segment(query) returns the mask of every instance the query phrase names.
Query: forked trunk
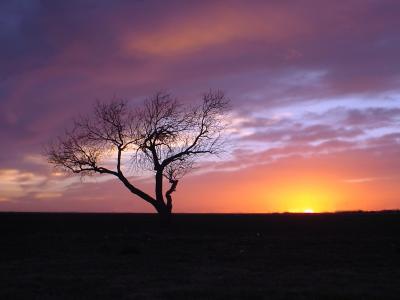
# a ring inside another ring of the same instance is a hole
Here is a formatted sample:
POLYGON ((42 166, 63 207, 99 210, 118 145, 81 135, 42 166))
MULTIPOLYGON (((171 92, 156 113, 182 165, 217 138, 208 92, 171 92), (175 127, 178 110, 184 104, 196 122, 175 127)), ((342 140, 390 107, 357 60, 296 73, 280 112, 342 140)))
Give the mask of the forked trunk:
POLYGON ((163 193, 163 169, 159 168, 156 173, 155 180, 155 188, 156 200, 155 205, 154 205, 159 215, 161 224, 164 225, 168 226, 168 223, 169 225, 171 221, 172 209, 172 200, 170 195, 171 191, 168 191, 166 196, 167 198, 167 203, 165 203, 163 193))

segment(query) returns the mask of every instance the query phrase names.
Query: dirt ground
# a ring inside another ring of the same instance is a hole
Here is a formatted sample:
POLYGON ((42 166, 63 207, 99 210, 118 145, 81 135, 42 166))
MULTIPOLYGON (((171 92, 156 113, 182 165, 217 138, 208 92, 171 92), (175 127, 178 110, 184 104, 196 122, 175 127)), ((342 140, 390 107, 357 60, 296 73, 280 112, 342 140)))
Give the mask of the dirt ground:
POLYGON ((0 299, 400 299, 400 213, 395 212, 379 213, 291 214, 239 215, 175 215, 169 229, 161 227, 156 215, 136 214, 46 214, 0 213, 0 299))

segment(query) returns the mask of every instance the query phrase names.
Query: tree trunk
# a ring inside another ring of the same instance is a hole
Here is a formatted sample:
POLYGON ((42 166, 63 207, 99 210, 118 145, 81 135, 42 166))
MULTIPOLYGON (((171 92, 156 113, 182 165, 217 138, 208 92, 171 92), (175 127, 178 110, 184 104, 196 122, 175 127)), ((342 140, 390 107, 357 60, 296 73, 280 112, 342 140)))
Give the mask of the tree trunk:
POLYGON ((170 225, 171 221, 172 214, 172 210, 167 207, 164 203, 160 203, 155 207, 157 211, 161 225, 166 226, 170 225))
POLYGON ((163 191, 163 171, 162 169, 158 169, 155 176, 155 193, 157 202, 164 204, 163 191))
POLYGON ((170 224, 171 220, 172 211, 172 207, 171 205, 167 205, 164 201, 163 190, 163 176, 162 169, 160 169, 156 171, 155 182, 156 204, 155 207, 156 209, 160 218, 160 221, 163 226, 167 226, 170 224))
POLYGON ((165 211, 167 212, 164 212, 160 214, 159 213, 160 221, 161 225, 167 227, 169 227, 171 225, 172 217, 172 213, 169 211, 165 211))

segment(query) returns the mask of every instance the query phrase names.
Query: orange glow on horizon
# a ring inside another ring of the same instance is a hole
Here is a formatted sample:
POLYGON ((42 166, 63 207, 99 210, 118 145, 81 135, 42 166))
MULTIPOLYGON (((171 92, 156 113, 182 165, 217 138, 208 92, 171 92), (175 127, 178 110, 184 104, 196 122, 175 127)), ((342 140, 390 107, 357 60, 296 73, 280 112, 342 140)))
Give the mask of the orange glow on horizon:
POLYGON ((341 198, 339 189, 334 185, 334 181, 328 179, 320 178, 316 176, 306 177, 300 180, 292 179, 294 181, 285 183, 281 186, 279 186, 273 191, 272 191, 275 196, 276 201, 273 202, 279 203, 279 208, 277 210, 296 213, 309 213, 322 212, 335 211, 336 204, 339 200, 341 198))

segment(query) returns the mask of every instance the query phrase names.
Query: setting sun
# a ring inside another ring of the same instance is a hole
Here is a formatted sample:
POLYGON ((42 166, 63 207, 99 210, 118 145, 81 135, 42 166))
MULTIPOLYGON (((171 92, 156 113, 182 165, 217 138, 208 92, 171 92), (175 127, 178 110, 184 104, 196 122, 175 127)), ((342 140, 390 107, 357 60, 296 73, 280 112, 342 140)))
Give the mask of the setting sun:
POLYGON ((305 176, 297 182, 289 181, 281 185, 277 185, 273 191, 276 196, 276 202, 280 204, 281 206, 280 210, 295 213, 311 213, 329 211, 335 211, 335 202, 341 198, 339 189, 333 186, 328 178, 317 178, 314 176, 305 176))

